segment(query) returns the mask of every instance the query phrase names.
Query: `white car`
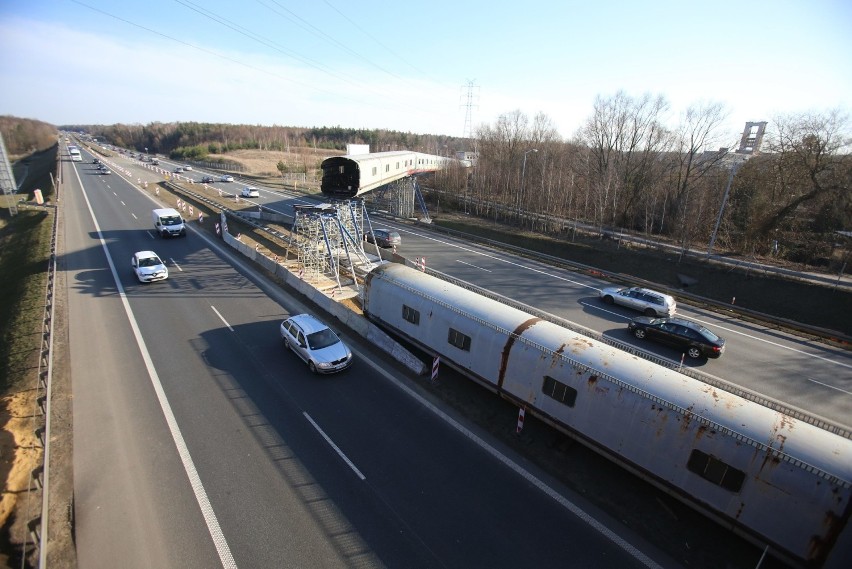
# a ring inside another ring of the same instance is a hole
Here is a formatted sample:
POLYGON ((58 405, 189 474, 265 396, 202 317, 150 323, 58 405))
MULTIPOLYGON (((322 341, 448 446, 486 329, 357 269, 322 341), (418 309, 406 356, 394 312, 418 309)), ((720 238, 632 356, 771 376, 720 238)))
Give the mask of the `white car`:
POLYGON ((246 186, 241 192, 241 197, 255 198, 259 197, 259 193, 258 189, 252 186, 246 186))
POLYGON ((192 171, 192 169, 193 169, 191 165, 186 165, 184 166, 183 167, 184 171, 192 171))
POLYGON ((221 182, 233 182, 234 180, 234 178, 232 176, 228 175, 222 175, 220 179, 221 182))
POLYGON ((676 301, 672 296, 640 287, 623 288, 619 287, 610 287, 600 290, 599 297, 605 304, 616 304, 630 308, 652 317, 669 317, 674 315, 676 311, 676 301))
POLYGON ((139 251, 132 256, 131 265, 133 270, 138 280, 143 283, 164 280, 168 278, 168 270, 165 264, 154 251, 139 251))
POLYGON ((280 324, 280 333, 285 347, 291 350, 304 360, 312 373, 329 374, 344 370, 350 366, 353 362, 352 352, 331 329, 313 316, 306 314, 299 314, 289 318, 280 324))

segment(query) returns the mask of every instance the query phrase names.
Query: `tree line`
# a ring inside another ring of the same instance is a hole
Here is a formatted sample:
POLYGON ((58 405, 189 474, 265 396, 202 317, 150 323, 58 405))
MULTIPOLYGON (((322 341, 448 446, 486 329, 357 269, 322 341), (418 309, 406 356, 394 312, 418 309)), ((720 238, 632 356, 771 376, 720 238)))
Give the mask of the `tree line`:
POLYGON ((518 110, 502 115, 494 124, 481 126, 477 133, 478 166, 468 175, 450 169, 440 177, 440 184, 468 201, 465 208, 480 216, 509 221, 521 227, 552 234, 565 230, 567 220, 607 230, 627 230, 677 243, 684 248, 707 249, 715 236, 715 251, 750 256, 767 256, 840 269, 849 256, 850 240, 843 231, 852 231, 852 163, 848 117, 838 110, 780 116, 769 124, 760 153, 736 154, 739 139, 726 141, 720 133, 725 114, 721 103, 703 103, 689 108, 674 126, 664 121, 669 105, 662 96, 631 97, 622 92, 609 97, 597 97, 592 113, 570 140, 563 140, 546 114, 529 117, 518 110))
POLYGON ((418 134, 389 130, 347 129, 339 127, 296 127, 187 122, 162 123, 156 122, 145 125, 132 124, 96 125, 63 125, 63 129, 86 133, 122 147, 166 155, 176 159, 208 160, 210 154, 222 155, 235 150, 246 149, 269 150, 288 152, 296 148, 316 148, 344 152, 347 144, 368 144, 373 152, 408 149, 436 153, 439 149, 447 153, 462 146, 461 139, 440 135, 418 134))
POLYGON ((53 125, 37 120, 4 115, 0 117, 0 132, 3 138, 7 152, 12 159, 30 154, 49 148, 58 142, 58 129, 53 125))
POLYGON ((437 187, 467 200, 465 211, 551 234, 565 230, 565 220, 605 229, 623 229, 678 243, 683 247, 708 247, 712 238, 716 251, 749 256, 771 256, 812 265, 843 265, 850 245, 843 232, 852 230, 852 173, 848 116, 839 110, 778 116, 769 124, 761 151, 747 156, 735 153, 739 138, 728 140, 722 130, 726 110, 720 103, 701 103, 688 108, 673 125, 668 122, 670 106, 663 96, 618 94, 596 97, 591 113, 570 139, 561 138, 551 119, 542 112, 531 118, 517 110, 502 115, 492 124, 480 125, 473 140, 446 136, 335 127, 296 127, 202 123, 153 123, 146 125, 69 125, 62 128, 83 131, 121 146, 190 159, 206 160, 208 156, 246 148, 280 151, 308 147, 345 151, 346 143, 369 144, 372 151, 409 150, 452 156, 458 150, 475 150, 479 158, 475 169, 452 168, 436 178, 437 187))

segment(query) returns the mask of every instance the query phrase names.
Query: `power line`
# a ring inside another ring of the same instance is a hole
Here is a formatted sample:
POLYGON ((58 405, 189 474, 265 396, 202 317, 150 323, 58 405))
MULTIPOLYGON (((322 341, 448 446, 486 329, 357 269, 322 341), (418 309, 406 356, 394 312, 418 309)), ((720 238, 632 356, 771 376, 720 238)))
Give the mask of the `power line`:
MULTIPOLYGON (((295 59, 308 66, 337 79, 376 95, 391 104, 378 104, 369 99, 363 100, 349 96, 345 90, 333 91, 321 88, 257 66, 177 38, 90 5, 78 0, 71 0, 76 4, 113 19, 168 40, 237 65, 302 87, 315 92, 333 96, 356 103, 385 108, 391 107, 395 110, 426 116, 432 116, 416 106, 411 107, 400 103, 395 99, 389 99, 385 92, 373 89, 371 84, 348 79, 323 68, 322 64, 301 56, 250 30, 233 22, 229 19, 214 13, 188 0, 174 0, 179 4, 238 33, 295 59)), ((375 66, 386 73, 403 81, 406 80, 375 66)), ((292 20, 280 13, 282 17, 292 20)))
POLYGON ((331 4, 328 0, 324 0, 326 5, 337 13, 354 27, 381 47, 411 67, 420 74, 427 76, 428 74, 411 63, 394 51, 361 27, 337 8, 331 4))

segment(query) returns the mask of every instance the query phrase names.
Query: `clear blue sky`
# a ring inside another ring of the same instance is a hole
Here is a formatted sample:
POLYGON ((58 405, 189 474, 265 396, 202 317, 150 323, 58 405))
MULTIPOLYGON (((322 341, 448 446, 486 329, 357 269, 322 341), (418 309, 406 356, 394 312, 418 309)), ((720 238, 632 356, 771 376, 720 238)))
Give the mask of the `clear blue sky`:
POLYGON ((739 133, 746 121, 772 120, 774 115, 839 108, 849 112, 852 102, 852 2, 846 0, 703 1, 666 0, 534 1, 470 0, 390 1, 298 0, 0 0, 0 114, 39 119, 55 124, 99 124, 185 121, 370 128, 461 136, 464 130, 468 82, 474 83, 472 124, 493 124, 501 114, 519 110, 531 118, 540 111, 549 117, 563 136, 570 137, 592 113, 595 96, 611 97, 620 89, 632 96, 663 95, 671 104, 671 126, 689 105, 715 101, 726 105, 731 133, 739 133))

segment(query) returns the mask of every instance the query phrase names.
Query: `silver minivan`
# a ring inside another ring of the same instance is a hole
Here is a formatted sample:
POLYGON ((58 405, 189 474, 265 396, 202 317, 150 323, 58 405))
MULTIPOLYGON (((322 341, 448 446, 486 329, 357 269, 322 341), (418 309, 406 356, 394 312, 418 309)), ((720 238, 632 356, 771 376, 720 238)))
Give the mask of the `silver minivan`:
POLYGON ((306 314, 300 314, 291 317, 282 322, 280 326, 280 332, 284 345, 305 361, 312 373, 328 374, 341 371, 349 367, 353 361, 352 352, 331 329, 313 316, 306 314))

